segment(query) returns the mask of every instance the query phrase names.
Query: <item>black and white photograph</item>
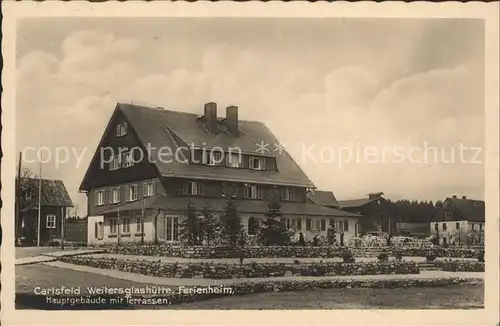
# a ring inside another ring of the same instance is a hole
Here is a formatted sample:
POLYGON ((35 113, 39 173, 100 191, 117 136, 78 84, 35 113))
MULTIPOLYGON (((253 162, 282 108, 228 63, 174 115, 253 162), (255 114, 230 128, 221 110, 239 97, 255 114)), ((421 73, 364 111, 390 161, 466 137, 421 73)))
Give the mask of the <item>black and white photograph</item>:
MULTIPOLYGON (((5 62, 2 131, 2 308, 12 308, 11 316, 61 316, 62 310, 86 317, 103 310, 126 322, 138 313, 186 314, 219 310, 249 311, 257 317, 264 311, 371 313, 378 311, 400 312, 399 321, 413 322, 404 311, 436 312, 436 319, 413 323, 455 323, 468 316, 471 325, 481 321, 470 316, 484 316, 484 324, 498 322, 498 190, 498 37, 497 4, 420 6, 412 16, 401 6, 340 5, 346 13, 329 12, 339 4, 304 4, 287 13, 282 4, 223 5, 215 7, 192 4, 140 4, 110 4, 5 4, 3 57, 5 62)), ((313 314, 288 319, 291 323, 316 319, 317 323, 334 323, 313 314)), ((6 325, 23 324, 20 317, 5 319, 6 325)), ((37 317, 35 323, 55 323, 55 319, 37 317)), ((263 322, 281 323, 276 316, 263 322)), ((242 314, 232 324, 244 322, 242 314)))

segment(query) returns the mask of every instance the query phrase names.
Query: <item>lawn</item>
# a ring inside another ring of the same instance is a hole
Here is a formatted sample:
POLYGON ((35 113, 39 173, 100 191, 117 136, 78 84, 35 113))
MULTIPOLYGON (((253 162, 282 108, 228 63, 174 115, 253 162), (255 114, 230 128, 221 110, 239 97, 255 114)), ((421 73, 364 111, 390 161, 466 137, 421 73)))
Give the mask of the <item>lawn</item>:
POLYGON ((443 287, 413 288, 381 289, 362 288, 342 289, 319 289, 296 292, 284 292, 264 293, 241 296, 227 297, 178 305, 168 307, 175 309, 479 309, 484 308, 484 290, 483 286, 465 285, 454 285, 443 287))
MULTIPOLYGON (((61 251, 61 247, 16 247, 15 250, 15 258, 21 258, 34 257, 49 253, 60 251, 61 251)), ((80 248, 74 247, 67 247, 66 246, 65 251, 75 250, 80 248)))
MULTIPOLYGON (((38 264, 28 265, 16 266, 16 309, 66 309, 70 308, 75 309, 82 309, 82 307, 62 307, 52 304, 48 305, 44 302, 46 298, 41 295, 35 295, 34 290, 36 286, 44 289, 55 288, 60 288, 61 286, 72 287, 80 287, 80 295, 86 297, 89 293, 86 287, 95 287, 131 288, 129 287, 143 288, 147 286, 154 287, 157 285, 128 281, 92 273, 82 272, 38 264)), ((112 309, 127 308, 136 309, 140 307, 122 305, 118 307, 113 306, 112 309)), ((86 309, 100 309, 109 308, 109 306, 91 306, 86 309)))

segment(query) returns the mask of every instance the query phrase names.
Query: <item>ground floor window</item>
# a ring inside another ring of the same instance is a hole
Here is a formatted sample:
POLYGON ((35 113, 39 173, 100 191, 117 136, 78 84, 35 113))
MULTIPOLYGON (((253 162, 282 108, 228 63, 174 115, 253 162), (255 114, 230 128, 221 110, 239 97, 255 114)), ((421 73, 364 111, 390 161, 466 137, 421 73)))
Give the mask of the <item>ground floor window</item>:
POLYGON ((56 228, 56 216, 54 215, 47 215, 46 218, 46 228, 56 228))
POLYGON ((179 218, 176 216, 165 216, 165 224, 166 240, 169 241, 178 241, 179 239, 179 218))
POLYGON ((103 240, 103 223, 101 222, 95 222, 95 228, 94 233, 95 231, 95 239, 101 240, 102 238, 103 240))
POLYGON ((109 220, 110 234, 114 234, 117 233, 117 220, 115 219, 111 219, 109 220))
POLYGON ((142 217, 141 215, 137 215, 136 218, 136 232, 141 233, 142 231, 142 217))
POLYGON ((130 233, 130 219, 128 218, 123 218, 122 225, 122 229, 123 233, 130 233))

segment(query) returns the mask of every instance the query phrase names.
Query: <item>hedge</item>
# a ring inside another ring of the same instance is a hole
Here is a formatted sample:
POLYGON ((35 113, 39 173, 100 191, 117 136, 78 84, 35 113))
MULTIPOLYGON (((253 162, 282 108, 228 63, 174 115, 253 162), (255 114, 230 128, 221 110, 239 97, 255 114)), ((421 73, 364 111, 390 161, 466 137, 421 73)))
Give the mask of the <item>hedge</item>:
POLYGON ((106 269, 111 269, 146 275, 170 278, 195 278, 218 279, 246 278, 297 276, 317 276, 398 274, 419 274, 418 264, 407 262, 389 262, 355 263, 329 262, 289 264, 271 263, 228 264, 214 263, 165 263, 160 261, 140 260, 132 260, 102 257, 74 256, 60 257, 61 261, 78 265, 84 265, 106 269))
POLYGON ((156 244, 150 243, 142 245, 137 243, 124 243, 119 245, 113 244, 99 247, 109 253, 116 253, 128 255, 160 256, 165 257, 198 258, 239 258, 243 254, 243 258, 275 258, 279 257, 288 258, 326 258, 343 257, 346 251, 351 251, 355 257, 376 257, 381 253, 388 253, 391 255, 396 250, 403 256, 425 257, 426 253, 430 250, 436 251, 437 257, 464 258, 477 258, 482 249, 478 248, 458 248, 450 247, 446 248, 440 247, 427 248, 423 247, 387 247, 375 248, 371 247, 363 248, 351 248, 332 246, 312 246, 308 247, 294 246, 271 246, 245 247, 243 251, 232 247, 190 246, 173 245, 162 243, 156 244))

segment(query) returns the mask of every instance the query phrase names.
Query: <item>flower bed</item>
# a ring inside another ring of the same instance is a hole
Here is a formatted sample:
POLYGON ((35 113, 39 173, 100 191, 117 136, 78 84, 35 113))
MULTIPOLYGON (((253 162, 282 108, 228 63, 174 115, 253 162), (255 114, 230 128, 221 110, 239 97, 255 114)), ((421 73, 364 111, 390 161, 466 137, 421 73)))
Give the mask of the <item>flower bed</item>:
MULTIPOLYGON (((463 258, 477 258, 482 248, 469 248, 451 247, 447 248, 439 247, 406 247, 402 246, 382 247, 363 247, 351 248, 331 246, 313 246, 309 247, 293 246, 252 246, 244 248, 243 255, 246 258, 274 258, 278 257, 291 258, 326 258, 343 257, 344 253, 349 250, 353 253, 354 257, 376 257, 381 253, 388 253, 392 256, 392 252, 396 250, 403 256, 425 257, 426 253, 432 249, 438 257, 463 258)), ((239 258, 242 254, 239 249, 228 247, 190 246, 171 245, 162 243, 158 244, 142 244, 129 243, 131 244, 109 245, 101 247, 105 252, 134 255, 174 257, 191 258, 239 258)))
POLYGON ((116 270, 160 277, 177 278, 195 278, 218 279, 245 278, 296 276, 322 276, 345 275, 367 275, 390 274, 419 274, 418 266, 414 263, 404 262, 364 263, 343 263, 339 262, 317 263, 284 264, 274 263, 227 264, 213 263, 164 263, 160 261, 130 260, 101 257, 71 256, 73 257, 60 257, 61 261, 74 264, 116 270))
POLYGON ((443 261, 434 261, 434 265, 441 268, 443 271, 458 272, 485 272, 485 263, 483 262, 464 260, 445 260, 443 261))

